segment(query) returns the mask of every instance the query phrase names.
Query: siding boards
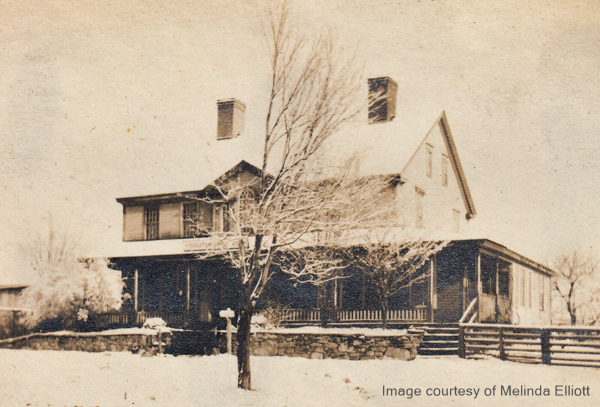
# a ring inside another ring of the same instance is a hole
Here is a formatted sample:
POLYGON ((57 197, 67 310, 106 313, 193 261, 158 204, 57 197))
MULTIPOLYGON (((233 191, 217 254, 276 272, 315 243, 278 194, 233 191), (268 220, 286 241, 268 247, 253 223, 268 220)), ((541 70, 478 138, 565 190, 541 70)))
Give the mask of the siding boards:
POLYGON ((144 240, 144 206, 131 206, 124 208, 124 215, 123 238, 124 241, 144 240))
POLYGON ((179 238, 181 235, 181 204, 179 203, 160 204, 159 227, 159 233, 160 239, 175 238, 179 238))

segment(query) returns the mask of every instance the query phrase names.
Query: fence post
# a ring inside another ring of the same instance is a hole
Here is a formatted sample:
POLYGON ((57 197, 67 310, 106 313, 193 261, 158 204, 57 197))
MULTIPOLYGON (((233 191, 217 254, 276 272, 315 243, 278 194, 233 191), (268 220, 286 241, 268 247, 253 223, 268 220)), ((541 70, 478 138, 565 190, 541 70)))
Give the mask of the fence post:
POLYGON ((551 364, 550 340, 550 331, 544 328, 541 332, 541 343, 542 359, 542 363, 545 364, 551 364))
POLYGON ((320 309, 321 325, 323 327, 327 327, 328 325, 328 309, 325 307, 324 307, 320 309))
POLYGON ((466 354, 465 337, 465 326, 459 323, 458 347, 458 354, 459 358, 465 358, 466 354))
POLYGON ((502 360, 506 360, 507 358, 507 356, 505 350, 504 337, 503 330, 501 327, 499 330, 499 358, 502 360))

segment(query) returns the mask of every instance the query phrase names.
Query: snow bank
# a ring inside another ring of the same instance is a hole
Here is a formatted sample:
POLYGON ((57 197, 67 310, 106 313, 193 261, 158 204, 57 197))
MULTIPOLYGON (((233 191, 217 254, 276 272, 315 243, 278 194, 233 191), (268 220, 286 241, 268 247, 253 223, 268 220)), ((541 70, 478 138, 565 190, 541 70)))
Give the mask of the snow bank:
POLYGON ((246 392, 236 388, 236 357, 227 355, 195 357, 158 356, 145 358, 129 353, 99 353, 36 351, 0 349, 3 371, 0 382, 0 397, 3 406, 57 407, 62 406, 150 406, 154 407, 171 406, 186 407, 206 405, 263 406, 384 406, 468 406, 547 407, 573 405, 580 407, 597 406, 600 390, 600 369, 535 365, 499 361, 495 359, 465 360, 454 357, 420 357, 410 362, 391 360, 350 361, 340 360, 315 360, 281 357, 255 357, 251 358, 253 391, 246 392), (514 388, 543 386, 554 390, 555 386, 590 386, 590 397, 547 396, 500 396, 500 385, 514 388), (447 396, 426 396, 427 389, 455 389, 480 389, 477 398, 457 395, 447 396), (421 396, 383 396, 384 388, 421 389, 421 396), (483 391, 496 387, 495 395, 485 396, 483 391))
POLYGON ((355 327, 347 328, 327 328, 316 326, 301 326, 303 327, 287 328, 276 328, 268 329, 260 327, 253 327, 251 332, 291 334, 317 334, 340 335, 363 335, 368 337, 379 336, 399 336, 408 334, 406 329, 393 329, 371 328, 359 328, 355 327))

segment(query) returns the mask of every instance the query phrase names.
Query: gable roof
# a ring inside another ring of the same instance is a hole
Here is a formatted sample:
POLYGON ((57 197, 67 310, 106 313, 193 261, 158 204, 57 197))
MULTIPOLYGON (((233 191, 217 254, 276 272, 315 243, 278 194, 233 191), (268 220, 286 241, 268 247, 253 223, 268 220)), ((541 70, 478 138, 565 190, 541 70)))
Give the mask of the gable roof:
POLYGON ((182 191, 158 194, 125 197, 117 198, 116 201, 124 205, 135 203, 173 199, 179 199, 186 195, 195 195, 207 191, 214 184, 222 184, 241 172, 247 171, 256 176, 260 177, 262 173, 261 169, 251 164, 244 160, 243 160, 211 181, 205 181, 200 185, 198 189, 186 191, 182 191))
MULTIPOLYGON (((343 155, 348 155, 354 153, 358 156, 360 164, 359 175, 371 175, 402 174, 418 150, 435 126, 439 126, 449 151, 450 160, 457 175, 457 179, 469 219, 476 215, 476 210, 454 139, 444 110, 438 117, 431 121, 431 117, 427 121, 422 117, 418 120, 401 120, 395 119, 391 121, 359 126, 346 132, 341 132, 345 138, 353 141, 349 144, 354 145, 354 151, 348 146, 344 152, 337 150, 334 154, 339 162, 343 155)), ((343 145, 340 140, 336 140, 336 146, 343 145)))
POLYGON ((445 112, 443 110, 439 120, 450 155, 451 161, 455 169, 465 205, 467 209, 467 215, 469 219, 476 215, 476 212, 472 197, 467 182, 458 154, 448 123, 445 112))

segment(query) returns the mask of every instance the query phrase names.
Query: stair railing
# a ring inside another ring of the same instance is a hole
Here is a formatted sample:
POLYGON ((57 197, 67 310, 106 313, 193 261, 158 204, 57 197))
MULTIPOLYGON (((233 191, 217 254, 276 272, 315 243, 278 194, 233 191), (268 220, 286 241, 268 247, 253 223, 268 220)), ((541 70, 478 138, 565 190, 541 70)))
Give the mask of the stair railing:
POLYGON ((477 316, 477 307, 478 299, 476 296, 471 302, 460 319, 458 324, 464 323, 468 318, 468 322, 471 323, 474 321, 477 316))

